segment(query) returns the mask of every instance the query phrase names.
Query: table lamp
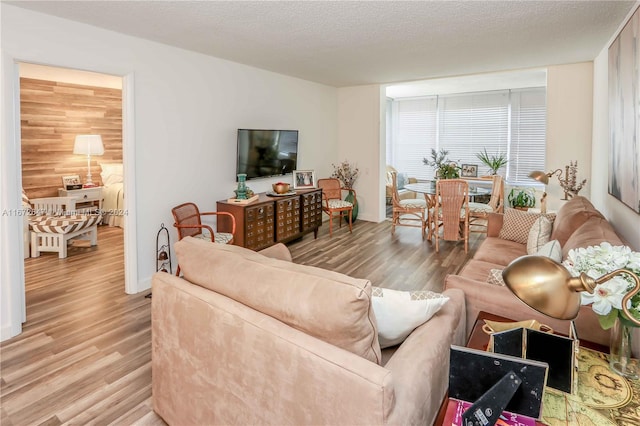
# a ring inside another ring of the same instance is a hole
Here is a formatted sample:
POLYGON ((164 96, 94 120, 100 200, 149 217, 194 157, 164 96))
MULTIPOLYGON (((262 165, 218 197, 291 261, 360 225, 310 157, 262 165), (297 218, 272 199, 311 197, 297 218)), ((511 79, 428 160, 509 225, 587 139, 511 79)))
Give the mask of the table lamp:
POLYGON ((82 187, 89 188, 98 186, 92 182, 91 168, 91 155, 96 155, 100 156, 104 154, 104 148, 101 137, 100 135, 76 135, 73 153, 87 156, 87 167, 88 169, 85 183, 82 187))
MULTIPOLYGON (((564 177, 562 179, 563 171, 559 168, 551 172, 538 171, 534 171, 529 174, 529 177, 546 185, 549 183, 549 180, 552 176, 557 175, 560 185, 564 191, 564 196, 563 200, 568 200, 570 196, 577 195, 588 180, 584 179, 578 184, 576 177, 578 164, 575 162, 570 162, 570 165, 565 166, 564 177)), ((541 201, 541 212, 546 214, 546 192, 544 192, 541 201)))
MULTIPOLYGON (((560 172, 560 176, 562 172, 560 169, 555 170, 555 171, 548 173, 541 171, 534 171, 529 174, 529 177, 534 179, 542 183, 546 186, 549 182, 549 178, 555 174, 556 172, 560 172)), ((541 198, 540 203, 541 209, 541 213, 544 214, 546 213, 546 199, 547 195, 546 191, 544 191, 541 198)))
POLYGON ((506 285, 517 297, 529 306, 544 314, 557 319, 568 320, 574 319, 578 314, 580 306, 580 292, 585 291, 592 293, 597 285, 608 281, 618 275, 623 274, 629 275, 635 282, 635 287, 622 298, 622 309, 629 320, 640 327, 640 321, 632 316, 627 305, 632 298, 640 289, 640 278, 630 270, 624 269, 617 269, 598 278, 594 279, 583 273, 576 277, 571 276, 567 270, 560 264, 544 256, 524 256, 510 263, 503 271, 502 275, 506 285))

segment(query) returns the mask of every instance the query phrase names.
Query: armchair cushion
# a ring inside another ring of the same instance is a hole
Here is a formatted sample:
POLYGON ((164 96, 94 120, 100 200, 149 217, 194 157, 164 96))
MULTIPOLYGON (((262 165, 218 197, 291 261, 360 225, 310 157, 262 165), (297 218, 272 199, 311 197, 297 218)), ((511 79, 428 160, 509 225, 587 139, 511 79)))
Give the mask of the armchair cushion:
POLYGON ((344 208, 351 207, 353 204, 350 202, 344 200, 334 199, 329 199, 328 202, 328 207, 331 209, 344 208))
MULTIPOLYGON (((227 244, 233 240, 233 234, 229 233, 218 232, 214 234, 214 242, 218 244, 227 244)), ((211 242, 211 237, 209 231, 203 228, 203 232, 194 236, 195 238, 211 242)))
POLYGON ((415 291, 409 292, 373 287, 372 294, 372 305, 376 316, 378 329, 378 336, 381 348, 385 348, 399 344, 407 338, 415 328, 429 320, 450 298, 441 294, 429 291, 415 291))
POLYGON ((187 237, 175 243, 175 251, 185 279, 195 284, 214 291, 279 320, 288 325, 305 333, 358 355, 375 363, 381 363, 381 355, 375 316, 371 307, 371 284, 368 280, 352 278, 342 274, 313 267, 294 264, 290 262, 267 257, 247 249, 231 245, 212 244, 192 237, 187 237), (246 282, 261 283, 254 286, 246 286, 246 282), (252 267, 247 268, 248 261, 252 267))

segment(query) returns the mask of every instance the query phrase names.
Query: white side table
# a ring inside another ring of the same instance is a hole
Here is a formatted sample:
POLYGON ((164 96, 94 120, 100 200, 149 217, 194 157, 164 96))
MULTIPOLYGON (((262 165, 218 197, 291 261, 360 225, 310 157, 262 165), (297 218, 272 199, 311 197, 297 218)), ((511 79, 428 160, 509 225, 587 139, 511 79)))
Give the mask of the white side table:
POLYGON ((102 187, 95 187, 91 188, 84 188, 72 190, 68 190, 61 188, 58 189, 58 197, 73 197, 76 201, 76 211, 88 209, 93 210, 97 207, 100 211, 102 208, 103 201, 102 194, 102 187))

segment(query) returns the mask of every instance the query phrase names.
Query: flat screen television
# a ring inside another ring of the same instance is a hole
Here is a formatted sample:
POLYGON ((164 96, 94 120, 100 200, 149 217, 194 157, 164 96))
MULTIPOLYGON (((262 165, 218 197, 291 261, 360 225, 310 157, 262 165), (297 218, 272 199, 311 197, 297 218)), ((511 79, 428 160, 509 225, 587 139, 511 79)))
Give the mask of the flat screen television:
POLYGON ((297 168, 298 130, 272 130, 250 129, 238 129, 237 142, 237 153, 236 174, 247 174, 247 179, 251 179, 289 174, 297 168))

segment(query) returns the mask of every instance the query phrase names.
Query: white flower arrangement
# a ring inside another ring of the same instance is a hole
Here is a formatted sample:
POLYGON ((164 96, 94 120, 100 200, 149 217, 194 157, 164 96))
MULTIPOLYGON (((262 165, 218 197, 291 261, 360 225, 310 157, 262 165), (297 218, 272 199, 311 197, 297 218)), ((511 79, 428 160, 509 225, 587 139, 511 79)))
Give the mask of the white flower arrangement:
MULTIPOLYGON (((592 278, 596 279, 608 273, 618 269, 626 269, 640 276, 640 252, 633 252, 628 246, 613 246, 609 243, 604 242, 599 245, 569 250, 567 259, 562 263, 572 276, 579 276, 582 271, 592 278)), ((607 282, 597 285, 592 294, 585 292, 581 292, 581 303, 585 305, 592 304, 592 308, 597 315, 603 329, 610 329, 614 324, 616 319, 620 318, 623 323, 630 326, 637 326, 630 322, 622 310, 622 299, 636 284, 628 274, 619 274, 607 282)), ((630 301, 628 307, 633 317, 640 320, 640 294, 636 294, 630 301)))

